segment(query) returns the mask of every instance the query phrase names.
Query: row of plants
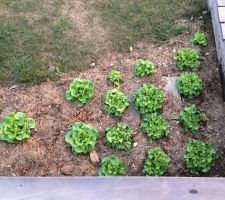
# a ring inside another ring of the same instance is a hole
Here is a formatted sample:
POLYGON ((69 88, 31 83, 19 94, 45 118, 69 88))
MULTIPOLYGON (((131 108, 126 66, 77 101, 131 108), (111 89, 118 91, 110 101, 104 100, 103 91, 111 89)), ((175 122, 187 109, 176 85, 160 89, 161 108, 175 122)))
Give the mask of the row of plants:
MULTIPOLYGON (((210 144, 197 140, 190 140, 186 146, 186 152, 184 156, 184 160, 187 168, 193 174, 198 174, 202 172, 208 172, 211 168, 216 158, 216 152, 210 144)), ((31 130, 35 128, 35 123, 34 119, 28 117, 25 113, 18 112, 16 113, 12 113, 5 117, 3 119, 0 124, 0 139, 10 143, 23 140, 29 138, 31 134, 31 130)), ((75 154, 81 154, 90 152, 94 150, 97 141, 99 137, 99 134, 96 128, 89 124, 81 122, 76 122, 68 131, 65 137, 65 141, 71 146, 72 150, 75 154)), ((113 148, 123 150, 129 150, 132 146, 132 129, 124 123, 119 123, 106 129, 106 143, 113 148)), ((144 172, 146 175, 157 176, 165 175, 168 169, 171 158, 160 148, 153 148, 148 151, 148 154, 144 163, 144 172)), ((111 176, 116 175, 126 175, 126 164, 115 155, 104 157, 101 162, 99 168, 99 175, 111 176)))
MULTIPOLYGON (((190 72, 184 72, 177 78, 176 83, 177 88, 178 92, 189 100, 192 100, 196 98, 202 93, 203 89, 203 81, 198 74, 192 71, 200 67, 201 62, 200 61, 201 56, 199 51, 195 49, 187 48, 181 48, 178 52, 176 57, 177 63, 177 68, 181 71, 186 70, 190 72)), ((217 158, 216 151, 210 143, 199 140, 190 139, 186 146, 186 151, 184 157, 185 164, 190 173, 197 175, 200 173, 205 173, 210 171, 213 166, 215 161, 217 158)), ((191 105, 184 108, 184 109, 180 114, 180 122, 183 126, 186 132, 190 132, 195 133, 200 129, 201 122, 206 119, 205 114, 200 111, 195 105, 191 105)), ((191 38, 191 42, 196 45, 207 46, 208 42, 208 38, 206 34, 202 32, 198 32, 191 38)))
MULTIPOLYGON (((133 94, 133 102, 136 109, 140 114, 141 118, 140 128, 143 133, 147 135, 150 140, 158 140, 169 135, 169 124, 162 114, 162 109, 164 102, 165 94, 162 89, 154 86, 144 84, 133 94)), ((211 144, 198 140, 190 139, 186 145, 186 149, 184 157, 185 165, 191 174, 196 174, 208 172, 213 165, 216 158, 216 152, 211 144)), ((25 113, 19 112, 12 113, 4 117, 0 124, 0 139, 10 143, 22 140, 30 137, 32 129, 36 128, 34 119, 28 117, 25 113)), ((89 124, 81 122, 75 122, 73 126, 68 130, 65 136, 65 141, 70 145, 73 152, 78 155, 88 153, 95 149, 96 143, 99 138, 99 133, 97 129, 89 124)), ((120 90, 120 83, 122 79, 121 73, 117 70, 112 70, 107 79, 116 87, 114 89, 107 91, 104 97, 103 109, 105 113, 117 117, 121 117, 130 104, 129 100, 126 94, 120 90)), ((105 139, 105 143, 112 148, 127 151, 132 148, 132 144, 133 130, 125 123, 121 122, 107 127, 105 131, 106 135, 105 139)), ((167 173, 170 163, 171 158, 161 148, 157 147, 149 150, 146 158, 144 162, 144 166, 143 170, 144 174, 152 176, 161 176, 167 173)), ((94 84, 90 81, 77 78, 73 80, 65 94, 66 99, 70 101, 77 101, 77 105, 80 107, 90 102, 94 94, 94 84)), ((203 89, 203 80, 194 72, 183 72, 177 79, 177 88, 181 95, 191 100, 199 96, 203 89)), ((181 112, 179 122, 186 132, 191 132, 195 133, 201 128, 201 122, 205 120, 205 115, 198 109, 196 105, 188 105, 181 112)), ((102 159, 98 172, 100 176, 117 176, 126 174, 126 165, 121 159, 114 155, 110 155, 102 159)), ((177 66, 179 70, 190 70, 200 66, 200 54, 197 50, 182 48, 177 52, 177 66)), ((134 72, 137 77, 149 76, 156 72, 155 64, 148 60, 138 60, 135 64, 134 72)), ((202 39, 197 32, 192 42, 205 45, 206 44, 202 39)))

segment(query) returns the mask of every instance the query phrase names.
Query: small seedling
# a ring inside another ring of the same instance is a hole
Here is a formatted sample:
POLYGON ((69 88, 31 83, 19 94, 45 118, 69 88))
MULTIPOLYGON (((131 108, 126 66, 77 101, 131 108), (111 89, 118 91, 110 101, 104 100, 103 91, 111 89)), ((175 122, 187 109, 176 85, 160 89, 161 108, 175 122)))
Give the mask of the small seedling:
POLYGON ((117 116, 117 117, 122 115, 125 111, 129 105, 128 97, 122 92, 117 89, 112 89, 114 90, 109 90, 106 94, 104 100, 104 111, 108 114, 114 115, 117 116))
POLYGON ((150 61, 149 60, 145 60, 139 59, 141 60, 137 60, 135 66, 135 74, 137 77, 141 77, 150 75, 154 73, 155 73, 155 68, 154 64, 150 61))
POLYGON ((197 132, 199 130, 201 122, 205 119, 205 115, 199 111, 195 105, 190 105, 192 106, 185 107, 183 111, 180 114, 180 122, 186 131, 197 132))
POLYGON ((191 173, 197 175, 201 173, 205 173, 209 171, 212 167, 217 156, 216 157, 216 152, 214 148, 213 148, 211 144, 204 142, 200 140, 189 140, 189 141, 186 146, 186 151, 184 157, 186 167, 190 172, 191 173))
POLYGON ((129 126, 124 123, 119 123, 117 124, 112 126, 108 128, 106 128, 106 140, 107 144, 108 144, 112 147, 116 149, 124 150, 128 150, 131 149, 132 145, 132 130, 129 126))
POLYGON ((168 136, 169 132, 169 124, 162 115, 161 115, 154 113, 154 114, 143 116, 143 118, 141 124, 141 129, 143 133, 146 133, 149 138, 155 140, 160 139, 163 137, 168 136))
POLYGON ((27 116, 25 113, 21 112, 17 112, 15 113, 11 113, 3 118, 1 122, 0 120, 0 140, 2 140, 11 143, 15 141, 20 141, 29 138, 31 134, 31 130, 35 128, 35 120, 31 118, 27 117, 27 116))
POLYGON ((198 45, 207 46, 208 42, 208 38, 206 34, 202 32, 199 32, 195 33, 195 35, 191 38, 191 42, 194 44, 198 45))
POLYGON ((81 122, 76 122, 68 131, 65 137, 65 141, 72 147, 72 151, 76 154, 87 153, 92 151, 93 150, 94 150, 96 142, 99 137, 99 133, 98 132, 92 125, 83 123, 81 122))
POLYGON ((191 69, 198 68, 200 65, 200 54, 198 50, 187 48, 181 48, 178 52, 176 58, 177 62, 177 66, 179 70, 184 70, 189 68, 191 69))
POLYGON ((164 100, 164 92, 160 89, 152 85, 145 85, 145 83, 142 87, 137 90, 134 96, 134 104, 136 108, 141 114, 152 113, 159 111, 162 108, 164 100))
POLYGON ((78 106, 80 107, 84 105, 89 102, 92 98, 94 94, 94 85, 91 81, 79 79, 80 78, 75 78, 71 84, 70 84, 69 88, 66 92, 66 99, 70 101, 75 100, 79 101, 78 102, 78 106))
POLYGON ((118 158, 117 156, 113 155, 106 157, 101 161, 100 166, 98 172, 100 176, 124 176, 126 173, 126 167, 123 161, 118 158))
POLYGON ((169 156, 165 153, 163 152, 161 148, 153 148, 155 149, 150 149, 148 152, 148 154, 144 164, 144 174, 150 176, 161 176, 165 175, 169 167, 170 160, 171 160, 169 156))
POLYGON ((117 87, 119 87, 121 79, 121 73, 120 72, 116 70, 112 70, 109 75, 108 77, 109 81, 115 85, 117 87))
POLYGON ((177 88, 179 93, 180 93, 184 96, 190 100, 191 100, 199 96, 201 93, 203 89, 203 82, 199 75, 193 72, 184 72, 177 78, 176 83, 177 88))

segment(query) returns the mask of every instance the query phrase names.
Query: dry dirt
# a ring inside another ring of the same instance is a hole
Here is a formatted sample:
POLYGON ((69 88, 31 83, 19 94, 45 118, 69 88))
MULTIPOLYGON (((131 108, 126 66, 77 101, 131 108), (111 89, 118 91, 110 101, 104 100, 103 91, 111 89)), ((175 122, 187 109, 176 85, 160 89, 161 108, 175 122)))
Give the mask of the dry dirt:
POLYGON ((88 40, 90 40, 93 46, 93 50, 95 54, 102 54, 107 48, 111 47, 111 43, 108 39, 108 35, 109 29, 108 31, 105 27, 103 28, 101 24, 101 20, 98 13, 92 7, 88 6, 86 2, 80 1, 67 1, 69 2, 65 2, 64 6, 62 6, 61 11, 62 16, 69 17, 70 19, 74 24, 78 30, 83 39, 88 40))
POLYGON ((156 146, 160 146, 170 155, 172 159, 168 174, 170 176, 190 176, 183 166, 183 157, 185 145, 189 138, 198 138, 212 143, 217 151, 219 158, 216 162, 214 168, 205 176, 225 176, 225 109, 222 97, 222 92, 216 56, 215 44, 213 42, 213 36, 209 33, 210 41, 208 46, 201 49, 202 57, 202 64, 199 72, 205 83, 205 88, 203 93, 195 102, 206 115, 208 120, 202 127, 200 133, 194 135, 190 134, 185 134, 182 130, 178 122, 177 117, 182 108, 190 102, 173 97, 170 93, 166 93, 166 99, 164 104, 163 113, 171 125, 170 134, 167 138, 152 142, 147 140, 146 136, 141 133, 139 128, 140 120, 139 115, 135 110, 132 104, 132 97, 134 93, 143 83, 152 84, 162 88, 165 84, 162 78, 164 76, 177 76, 179 72, 176 67, 175 59, 176 51, 182 47, 194 47, 189 43, 190 33, 186 33, 161 45, 138 43, 133 49, 135 50, 129 53, 108 52, 103 58, 99 60, 95 67, 82 72, 78 72, 68 75, 63 75, 59 81, 49 81, 37 86, 29 87, 17 86, 19 87, 0 87, 0 108, 2 108, 0 115, 0 119, 10 112, 21 111, 25 112, 36 120, 37 127, 30 138, 22 142, 11 144, 0 142, 0 176, 60 176, 65 175, 80 176, 97 175, 97 166, 92 164, 88 154, 80 156, 74 155, 69 146, 65 143, 64 138, 68 128, 76 121, 80 121, 92 124, 99 130, 101 136, 96 146, 96 151, 100 159, 108 155, 113 154, 117 155, 124 160, 127 166, 127 175, 131 176, 142 175, 143 163, 148 149, 156 146), (120 70, 123 76, 123 82, 120 88, 130 97, 131 105, 121 118, 115 118, 105 114, 102 109, 102 100, 106 91, 113 88, 108 82, 107 78, 109 71, 116 68, 120 70), (122 121, 127 123, 133 128, 134 134, 133 140, 136 144, 131 150, 126 152, 112 149, 104 144, 105 136, 104 128, 118 121, 122 121), (95 85, 95 94, 93 100, 82 108, 78 108, 75 102, 69 102, 65 100, 64 94, 70 83, 75 77, 79 77, 93 81, 95 85), (134 64, 137 58, 151 59, 157 66, 157 73, 151 77, 137 78, 134 75, 134 64))

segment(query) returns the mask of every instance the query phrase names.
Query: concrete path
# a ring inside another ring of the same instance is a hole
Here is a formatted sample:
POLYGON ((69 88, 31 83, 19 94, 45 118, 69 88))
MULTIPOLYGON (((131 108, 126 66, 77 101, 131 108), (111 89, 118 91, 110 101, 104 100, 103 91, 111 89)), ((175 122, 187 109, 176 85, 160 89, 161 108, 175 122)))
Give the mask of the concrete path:
POLYGON ((12 178, 2 177, 0 180, 0 199, 3 200, 75 200, 225 200, 225 179, 221 178, 175 178, 164 177, 160 178, 148 177, 122 177, 114 178, 92 177, 49 178, 25 178, 18 177, 12 178))
POLYGON ((209 8, 211 12, 213 28, 214 30, 215 41, 217 50, 218 59, 220 67, 220 70, 223 88, 224 98, 225 101, 225 0, 208 0, 209 8))

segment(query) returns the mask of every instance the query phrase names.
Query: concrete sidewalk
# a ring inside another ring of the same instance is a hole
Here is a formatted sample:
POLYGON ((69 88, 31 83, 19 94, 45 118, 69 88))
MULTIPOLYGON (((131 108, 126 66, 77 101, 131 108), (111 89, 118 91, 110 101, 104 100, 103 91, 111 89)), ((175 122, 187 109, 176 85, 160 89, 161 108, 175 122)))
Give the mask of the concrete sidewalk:
POLYGON ((215 41, 217 50, 218 59, 220 67, 221 78, 223 87, 224 99, 225 101, 225 0, 208 0, 209 8, 211 12, 213 28, 214 30, 215 41))
POLYGON ((156 177, 120 177, 116 178, 104 177, 69 177, 47 178, 11 177, 2 177, 0 180, 0 199, 3 200, 75 200, 225 200, 225 179, 221 178, 200 178, 156 177))

